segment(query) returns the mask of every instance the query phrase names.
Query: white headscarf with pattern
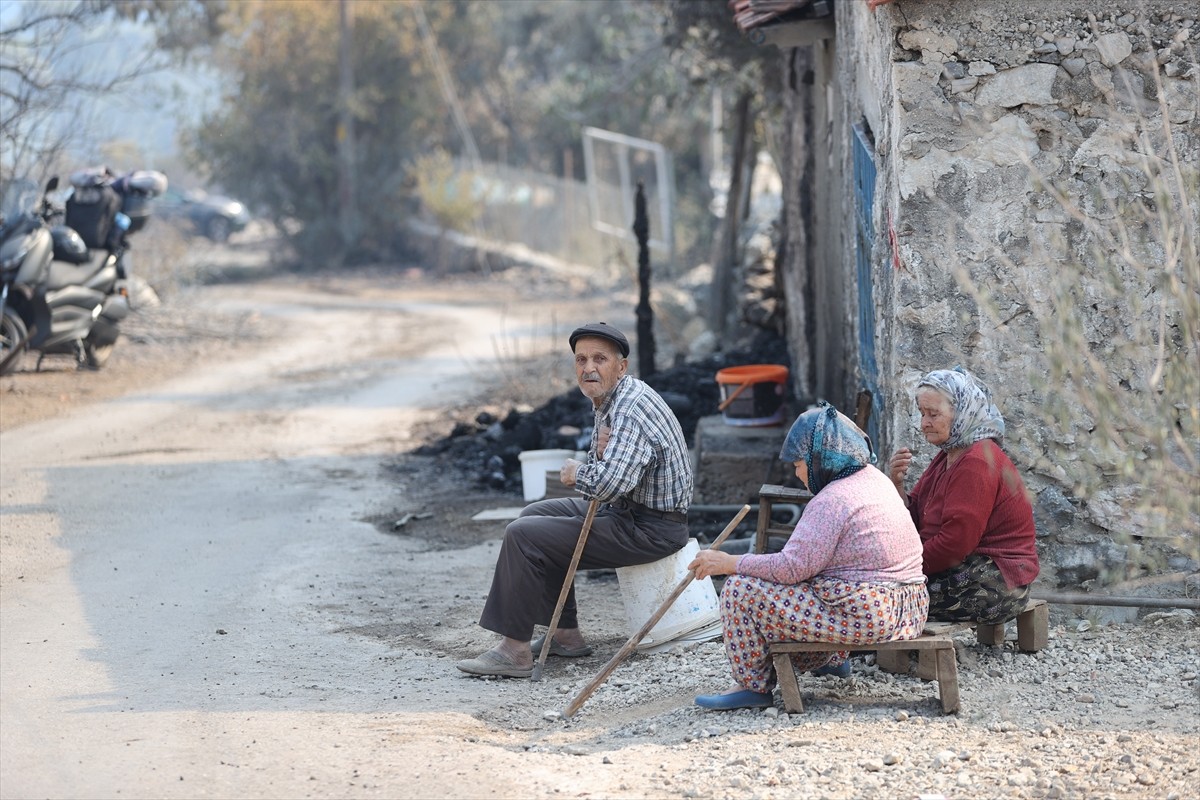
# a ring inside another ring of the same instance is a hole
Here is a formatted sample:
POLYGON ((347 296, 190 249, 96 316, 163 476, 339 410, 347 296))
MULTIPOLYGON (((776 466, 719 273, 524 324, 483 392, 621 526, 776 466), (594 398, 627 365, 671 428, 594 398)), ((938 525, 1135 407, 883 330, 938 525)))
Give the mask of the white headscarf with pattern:
POLYGON ((987 385, 964 369, 957 366, 953 369, 931 371, 918 382, 918 390, 925 387, 936 389, 949 398, 954 409, 954 418, 947 441, 938 446, 944 450, 966 447, 978 441, 989 438, 994 439, 1001 445, 1005 431, 1005 425, 1002 415, 993 403, 987 385))

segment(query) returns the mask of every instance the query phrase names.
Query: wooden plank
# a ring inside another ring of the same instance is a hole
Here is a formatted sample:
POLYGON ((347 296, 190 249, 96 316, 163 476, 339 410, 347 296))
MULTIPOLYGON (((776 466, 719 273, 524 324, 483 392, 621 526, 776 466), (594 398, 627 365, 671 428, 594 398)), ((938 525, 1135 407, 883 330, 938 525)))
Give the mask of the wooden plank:
POLYGON ((772 652, 772 656, 778 682, 785 709, 789 713, 803 713, 803 704, 797 678, 794 667, 788 654, 772 652))
POLYGON ((804 505, 814 496, 807 489, 788 487, 772 484, 763 484, 760 488, 759 493, 760 501, 766 499, 772 502, 789 503, 804 505))
POLYGON ((937 651, 937 678, 943 713, 947 714, 956 713, 960 707, 959 690, 957 676, 956 654, 952 646, 937 651))
POLYGON ((1036 600, 1030 602, 1017 619, 1018 648, 1025 652, 1036 652, 1046 647, 1048 638, 1048 629, 1049 607, 1045 601, 1036 600))
POLYGON ((883 670, 894 674, 907 675, 910 670, 910 653, 906 650, 883 650, 876 653, 876 663, 879 668, 883 670))
POLYGON ((503 520, 505 521, 517 519, 524 507, 519 505, 518 507, 503 507, 484 510, 477 513, 471 517, 471 521, 488 521, 503 520))
POLYGON ((811 45, 817 42, 833 38, 835 29, 832 17, 802 20, 797 22, 776 23, 760 27, 763 43, 774 45, 782 49, 811 45))
POLYGON ((973 622, 965 621, 952 621, 928 620, 925 624, 923 630, 923 634, 928 635, 946 635, 970 629, 975 626, 973 622))
POLYGON ((769 532, 772 500, 764 495, 760 494, 759 505, 755 542, 753 552, 757 554, 765 553, 769 532))
POLYGON ((827 652, 850 651, 854 652, 873 651, 937 649, 947 647, 953 648, 953 640, 944 635, 931 636, 927 635, 917 639, 861 644, 855 644, 824 642, 777 642, 770 646, 770 653, 817 652, 827 652))

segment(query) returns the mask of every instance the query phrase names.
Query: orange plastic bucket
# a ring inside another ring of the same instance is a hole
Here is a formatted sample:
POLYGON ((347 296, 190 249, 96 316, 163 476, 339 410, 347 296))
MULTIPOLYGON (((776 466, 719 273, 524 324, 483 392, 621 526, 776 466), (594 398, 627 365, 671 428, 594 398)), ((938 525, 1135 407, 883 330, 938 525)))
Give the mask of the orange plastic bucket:
POLYGON ((780 365, 747 365, 726 368, 717 372, 716 379, 721 391, 721 401, 718 408, 722 413, 726 424, 737 426, 767 426, 782 423, 784 413, 783 402, 785 387, 789 374, 788 368, 780 365))

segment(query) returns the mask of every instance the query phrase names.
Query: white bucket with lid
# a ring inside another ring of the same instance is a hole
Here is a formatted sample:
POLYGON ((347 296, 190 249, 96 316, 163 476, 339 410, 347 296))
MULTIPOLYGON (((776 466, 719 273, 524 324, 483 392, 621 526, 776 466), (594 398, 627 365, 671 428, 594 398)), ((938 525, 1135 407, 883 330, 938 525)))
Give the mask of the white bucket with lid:
POLYGON ((525 501, 541 500, 546 494, 546 471, 560 470, 567 459, 576 456, 576 451, 564 449, 522 451, 518 456, 521 464, 523 495, 525 501))
MULTIPOLYGON (((699 542, 692 537, 682 549, 667 557, 648 564, 616 568, 630 636, 634 636, 669 597, 679 583, 688 573, 688 566, 700 551, 699 542)), ((638 645, 639 651, 656 647, 670 641, 685 638, 697 641, 721 635, 718 595, 711 578, 692 580, 638 645), (702 633, 706 635, 697 640, 688 635, 702 633)))

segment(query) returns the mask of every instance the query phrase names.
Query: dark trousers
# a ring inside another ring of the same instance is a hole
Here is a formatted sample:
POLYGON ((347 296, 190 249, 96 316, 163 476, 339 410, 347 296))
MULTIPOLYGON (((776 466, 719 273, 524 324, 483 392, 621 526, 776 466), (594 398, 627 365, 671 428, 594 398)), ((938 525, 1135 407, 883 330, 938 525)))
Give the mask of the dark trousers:
POLYGON ((1016 617, 1025 608, 1030 592, 1030 586, 1009 588, 995 563, 986 555, 973 553, 957 566, 928 577, 927 585, 930 598, 928 618, 932 620, 971 621, 987 624, 1001 624, 1016 617))
MULTIPOLYGON (((491 586, 480 620, 481 627, 511 638, 529 640, 536 625, 549 625, 586 517, 588 502, 578 498, 558 498, 535 502, 524 508, 520 516, 507 526, 491 586)), ((688 536, 687 522, 670 521, 638 512, 618 501, 613 504, 600 504, 578 564, 580 570, 613 568, 649 563, 668 556, 686 545, 688 536)), ((577 628, 578 624, 573 584, 558 621, 558 628, 577 628)))

